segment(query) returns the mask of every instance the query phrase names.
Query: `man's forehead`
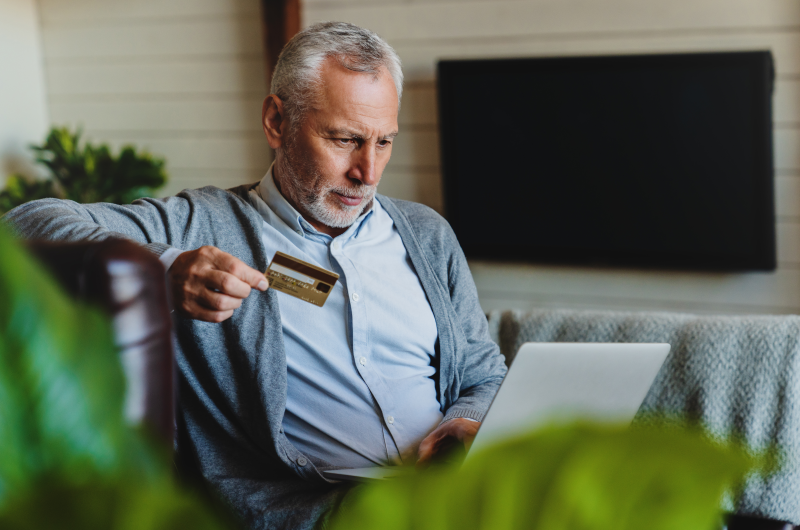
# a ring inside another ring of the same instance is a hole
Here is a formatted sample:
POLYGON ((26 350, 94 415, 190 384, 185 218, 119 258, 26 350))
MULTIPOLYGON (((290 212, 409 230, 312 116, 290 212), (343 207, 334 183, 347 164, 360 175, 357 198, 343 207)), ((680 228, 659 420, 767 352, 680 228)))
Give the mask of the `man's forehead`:
POLYGON ((358 107, 358 112, 371 116, 378 114, 396 114, 399 108, 396 86, 388 70, 384 66, 376 73, 352 71, 346 68, 334 60, 328 59, 321 68, 319 89, 315 106, 322 110, 333 107, 346 106, 358 107))
POLYGON ((334 62, 326 64, 321 73, 321 87, 311 112, 315 115, 315 127, 320 133, 340 137, 379 138, 388 138, 394 136, 397 132, 398 102, 395 86, 388 72, 384 72, 376 78, 372 73, 353 72, 334 62))

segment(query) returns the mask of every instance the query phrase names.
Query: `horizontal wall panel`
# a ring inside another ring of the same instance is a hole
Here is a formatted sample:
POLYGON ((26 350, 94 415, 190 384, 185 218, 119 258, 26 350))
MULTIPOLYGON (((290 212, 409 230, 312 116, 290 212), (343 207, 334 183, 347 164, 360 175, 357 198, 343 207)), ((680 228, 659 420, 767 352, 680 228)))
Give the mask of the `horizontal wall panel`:
MULTIPOLYGON (((253 169, 265 172, 271 163, 271 153, 265 138, 255 135, 251 138, 236 137, 232 138, 197 139, 151 139, 132 137, 106 141, 117 153, 122 145, 134 145, 166 160, 168 168, 201 169, 253 169)), ((102 137, 91 135, 102 141, 102 137)))
POLYGON ((647 311, 663 311, 705 314, 795 314, 800 312, 800 307, 782 307, 709 303, 702 301, 674 301, 654 299, 647 300, 597 296, 574 296, 554 294, 516 297, 507 293, 497 293, 480 289, 478 290, 481 307, 485 312, 510 310, 510 309, 523 311, 546 308, 584 310, 647 311))
MULTIPOLYGON (((777 221, 776 228, 777 254, 779 266, 785 264, 800 265, 800 220, 796 221, 777 221)), ((800 306, 800 300, 798 300, 798 306, 800 306)))
POLYGON ((776 170, 790 170, 794 171, 800 169, 800 130, 796 129, 786 129, 780 128, 775 130, 773 134, 774 150, 774 162, 776 170))
POLYGON ((800 219, 800 177, 796 176, 775 176, 775 205, 777 217, 795 217, 800 219))
POLYGON ((101 101, 93 102, 51 102, 51 120, 56 124, 83 124, 87 129, 187 131, 247 131, 254 132, 261 131, 261 109, 262 101, 260 97, 246 100, 210 101, 184 101, 116 102, 101 101))
POLYGON ((800 270, 785 269, 767 273, 702 273, 634 270, 611 270, 571 267, 500 264, 485 262, 470 262, 470 267, 480 291, 502 294, 508 298, 532 299, 539 296, 599 297, 646 301, 658 300, 675 304, 690 303, 702 303, 718 306, 727 304, 752 307, 793 308, 800 306, 800 270))
POLYGON ((258 1, 250 0, 137 0, 38 0, 42 21, 45 25, 66 24, 90 21, 105 22, 113 20, 148 19, 163 19, 167 17, 185 18, 190 17, 209 16, 254 15, 259 13, 258 1))
POLYGON ((214 186, 224 189, 256 182, 263 178, 265 171, 254 170, 227 170, 205 169, 171 169, 170 178, 167 185, 155 194, 159 197, 172 196, 184 189, 195 189, 207 186, 214 186))
POLYGON ((406 125, 435 125, 438 121, 438 110, 436 95, 436 88, 435 83, 429 82, 424 82, 407 85, 404 89, 401 108, 398 119, 401 126, 406 125))
POLYGON ((776 124, 791 124, 800 125, 800 80, 779 80, 775 84, 775 89, 773 97, 773 119, 776 124))
POLYGON ((411 166, 434 167, 439 167, 439 146, 438 133, 434 128, 424 129, 401 128, 400 132, 393 143, 391 160, 388 167, 392 169, 411 166))
POLYGON ((88 26, 69 25, 46 28, 42 31, 46 63, 56 63, 59 59, 82 58, 94 58, 120 59, 139 56, 230 56, 242 54, 252 54, 259 56, 262 52, 261 26, 257 17, 220 18, 179 20, 164 23, 125 25, 100 24, 88 26))
POLYGON ((48 90, 50 97, 82 95, 107 95, 122 98, 132 95, 171 94, 230 94, 259 92, 266 93, 263 61, 259 58, 217 58, 199 57, 191 60, 156 62, 138 62, 133 64, 123 61, 116 63, 63 64, 55 63, 48 66, 47 72, 48 90))
POLYGON ((384 172, 378 189, 379 193, 395 198, 422 203, 441 213, 443 212, 441 180, 438 170, 410 168, 392 169, 388 168, 384 172))
MULTIPOLYGON (((303 0, 302 6, 306 9, 316 9, 320 8, 329 10, 333 9, 350 8, 364 5, 373 6, 381 4, 388 5, 394 4, 399 5, 407 5, 417 0, 303 0)), ((482 2, 486 0, 459 0, 463 2, 474 1, 482 2)), ((430 2, 430 0, 421 0, 424 2, 430 2)), ((444 0, 447 1, 454 1, 452 0, 444 0)))
POLYGON ((675 31, 700 30, 707 31, 739 29, 769 29, 800 25, 800 4, 794 0, 686 0, 665 2, 661 0, 540 0, 536 1, 490 1, 478 3, 422 3, 343 7, 326 7, 317 5, 304 11, 306 24, 329 20, 343 20, 370 28, 389 41, 396 40, 439 39, 456 38, 467 39, 542 34, 566 34, 638 31, 675 31))
POLYGON ((800 31, 776 31, 772 32, 704 34, 689 34, 679 33, 668 35, 645 33, 631 36, 615 35, 600 37, 595 34, 548 38, 539 34, 527 37, 496 39, 437 39, 415 42, 403 41, 389 42, 395 47, 403 62, 405 74, 409 80, 434 80, 437 60, 444 59, 521 57, 599 55, 658 53, 678 53, 761 50, 771 50, 775 60, 777 75, 782 76, 800 76, 800 31))

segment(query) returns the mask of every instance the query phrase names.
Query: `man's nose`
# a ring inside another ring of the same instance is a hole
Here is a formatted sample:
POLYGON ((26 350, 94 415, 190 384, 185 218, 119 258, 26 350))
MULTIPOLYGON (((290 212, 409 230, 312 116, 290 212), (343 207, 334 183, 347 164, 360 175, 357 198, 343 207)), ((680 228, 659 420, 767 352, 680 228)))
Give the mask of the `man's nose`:
POLYGON ((378 178, 376 163, 377 163, 377 157, 374 148, 365 144, 362 148, 357 150, 354 155, 353 165, 350 172, 351 178, 357 179, 363 184, 369 186, 373 186, 377 184, 378 178))

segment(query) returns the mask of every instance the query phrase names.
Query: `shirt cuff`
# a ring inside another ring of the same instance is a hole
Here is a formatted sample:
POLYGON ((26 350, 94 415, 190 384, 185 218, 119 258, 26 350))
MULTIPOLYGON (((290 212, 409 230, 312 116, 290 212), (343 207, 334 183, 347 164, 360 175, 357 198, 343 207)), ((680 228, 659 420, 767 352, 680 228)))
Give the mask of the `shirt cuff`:
POLYGON ((162 253, 159 257, 159 259, 167 272, 179 255, 185 251, 175 248, 169 248, 162 253))

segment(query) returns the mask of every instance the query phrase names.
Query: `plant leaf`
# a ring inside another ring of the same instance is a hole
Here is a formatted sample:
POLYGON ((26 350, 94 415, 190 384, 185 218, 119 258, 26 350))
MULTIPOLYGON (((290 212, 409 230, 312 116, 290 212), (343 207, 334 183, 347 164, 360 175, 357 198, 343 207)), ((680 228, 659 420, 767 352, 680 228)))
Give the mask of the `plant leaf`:
POLYGON ((646 427, 628 428, 586 424, 552 427, 505 442, 475 455, 460 468, 441 468, 353 490, 330 525, 333 530, 377 528, 384 530, 462 529, 467 530, 639 530, 644 527, 653 530, 712 530, 720 521, 720 502, 725 491, 742 479, 756 462, 738 450, 712 443, 693 430, 646 427))

